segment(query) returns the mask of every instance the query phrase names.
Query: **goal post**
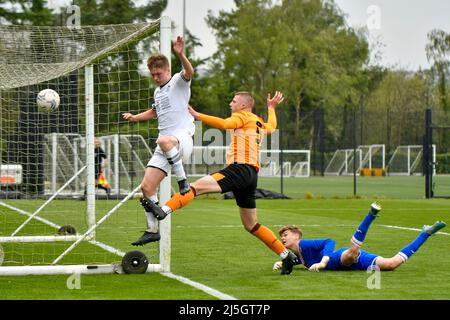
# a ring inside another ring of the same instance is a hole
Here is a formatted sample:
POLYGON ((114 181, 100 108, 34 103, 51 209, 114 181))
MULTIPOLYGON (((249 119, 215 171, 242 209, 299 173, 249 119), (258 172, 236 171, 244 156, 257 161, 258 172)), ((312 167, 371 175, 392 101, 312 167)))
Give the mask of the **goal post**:
POLYGON ((385 144, 374 144, 372 145, 361 145, 354 149, 337 149, 328 163, 324 173, 326 176, 352 175, 354 171, 354 162, 356 162, 356 174, 359 175, 361 170, 365 168, 372 169, 376 168, 385 169, 385 144))
MULTIPOLYGON (((387 175, 401 175, 405 176, 418 175, 424 175, 423 164, 424 160, 423 149, 423 145, 403 145, 397 147, 391 157, 388 163, 387 168, 387 175)), ((434 164, 436 161, 436 146, 432 144, 432 160, 434 164)), ((435 171, 434 169, 433 175, 435 175, 435 171)))
MULTIPOLYGON (((266 148, 260 150, 260 161, 261 167, 258 174, 260 177, 275 178, 279 178, 283 169, 283 177, 302 178, 310 177, 311 165, 311 154, 310 150, 288 149, 283 150, 277 149, 267 149, 267 145, 262 145, 266 148), (281 153, 283 156, 283 160, 281 164, 281 153)), ((195 145, 191 156, 185 166, 188 176, 194 177, 207 175, 222 168, 226 165, 226 156, 229 146, 217 145, 195 145)))
MULTIPOLYGON (((130 245, 140 234, 146 223, 145 214, 137 199, 140 195, 140 182, 158 134, 157 123, 130 123, 120 118, 123 112, 139 113, 148 110, 154 87, 147 72, 145 62, 151 52, 160 52, 171 59, 171 20, 166 16, 152 22, 116 25, 70 27, 0 26, 0 178, 0 245, 2 249, 1 275, 59 274, 78 273, 104 273, 121 272, 120 261, 127 251, 136 250, 130 245), (103 171, 114 187, 107 195, 98 186, 95 138, 101 139, 107 155, 103 171), (36 108, 36 93, 45 88, 54 89, 60 95, 61 103, 56 111, 47 114, 36 108)), ((170 215, 160 223, 161 241, 141 249, 149 259, 148 271, 170 271, 170 215)), ((160 184, 159 197, 161 202, 167 201, 171 195, 170 175, 160 184)))

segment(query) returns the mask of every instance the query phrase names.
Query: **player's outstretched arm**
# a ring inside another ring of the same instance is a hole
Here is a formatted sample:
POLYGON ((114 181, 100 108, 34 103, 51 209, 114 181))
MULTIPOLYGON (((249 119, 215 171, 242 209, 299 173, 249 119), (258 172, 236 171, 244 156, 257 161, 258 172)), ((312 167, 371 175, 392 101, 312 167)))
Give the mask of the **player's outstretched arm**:
POLYGON ((197 112, 193 107, 189 105, 188 109, 192 116, 197 120, 201 121, 209 126, 223 130, 230 129, 234 129, 239 128, 243 126, 243 121, 239 116, 235 115, 225 119, 204 114, 197 112))
POLYGON ((312 265, 309 269, 309 271, 314 272, 319 272, 324 269, 325 269, 329 261, 329 256, 323 256, 323 257, 320 263, 316 263, 312 265))
POLYGON ((188 109, 190 113, 195 119, 196 120, 200 120, 200 113, 195 110, 191 105, 188 105, 188 109))
POLYGON ((127 120, 131 122, 135 122, 149 120, 153 119, 157 117, 156 111, 153 108, 143 112, 136 115, 134 115, 131 113, 123 113, 122 115, 123 119, 127 120))
POLYGON ((277 90, 272 98, 270 93, 269 92, 267 97, 268 117, 265 127, 268 134, 272 133, 277 127, 277 120, 275 110, 279 104, 283 102, 284 98, 284 95, 280 92, 278 91, 277 90))
POLYGON ((275 110, 277 106, 283 102, 284 100, 284 96, 281 92, 277 91, 276 91, 274 96, 272 98, 270 93, 268 93, 267 100, 267 105, 269 109, 271 109, 275 110))
POLYGON ((174 51, 180 60, 183 67, 183 77, 187 80, 192 80, 194 73, 194 69, 188 58, 186 56, 184 52, 185 42, 184 44, 184 39, 180 36, 179 35, 173 45, 173 47, 174 51))

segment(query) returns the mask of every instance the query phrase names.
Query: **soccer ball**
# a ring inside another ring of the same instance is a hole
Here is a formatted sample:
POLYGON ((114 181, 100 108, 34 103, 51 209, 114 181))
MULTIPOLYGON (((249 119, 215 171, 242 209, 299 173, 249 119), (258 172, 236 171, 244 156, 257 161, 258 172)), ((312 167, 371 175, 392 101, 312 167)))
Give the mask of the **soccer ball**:
POLYGON ((60 103, 60 98, 57 92, 51 89, 45 89, 41 91, 40 91, 37 97, 37 105, 40 111, 45 112, 51 112, 55 111, 58 107, 60 103))

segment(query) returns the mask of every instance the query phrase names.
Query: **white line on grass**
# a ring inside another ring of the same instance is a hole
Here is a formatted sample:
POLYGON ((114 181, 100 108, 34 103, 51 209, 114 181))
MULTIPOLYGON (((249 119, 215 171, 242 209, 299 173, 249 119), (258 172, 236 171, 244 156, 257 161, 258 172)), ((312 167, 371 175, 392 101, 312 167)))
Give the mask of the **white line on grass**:
MULTIPOLYGON (((9 209, 17 212, 23 215, 26 215, 30 217, 32 214, 30 213, 15 207, 1 201, 0 200, 0 205, 5 207, 9 209)), ((57 229, 59 229, 60 226, 59 226, 48 220, 40 217, 39 216, 35 216, 32 218, 57 229)))
MULTIPOLYGON (((238 300, 235 297, 228 295, 217 290, 179 275, 176 275, 170 272, 162 272, 161 275, 171 278, 193 287, 219 299, 224 300, 238 300)), ((125 253, 115 248, 100 242, 93 240, 89 241, 89 242, 102 248, 105 250, 122 257, 126 254, 125 253)), ((212 225, 194 226, 176 226, 176 228, 242 228, 242 225, 212 225)), ((378 225, 382 227, 421 232, 421 229, 387 225, 378 225)), ((25 211, 6 204, 0 201, 0 205, 2 205, 25 215, 32 215, 25 211)), ((39 219, 39 217, 35 217, 36 219, 53 227, 59 227, 59 226, 45 219, 39 219)), ((304 227, 323 227, 323 225, 313 224, 311 225, 298 225, 304 227)), ((342 224, 338 225, 334 225, 331 227, 354 227, 354 225, 349 225, 342 224)), ((450 233, 440 232, 436 232, 439 234, 450 236, 450 233)), ((282 225, 273 225, 270 227, 282 227, 282 225)))
MULTIPOLYGON (((101 248, 109 252, 117 255, 122 257, 126 254, 125 253, 115 248, 101 242, 94 240, 89 240, 88 242, 101 248)), ((20 214, 30 217, 32 216, 32 214, 24 210, 15 207, 0 201, 0 205, 1 205, 9 209, 17 212, 20 214)), ((60 229, 58 228, 62 227, 46 219, 42 218, 38 216, 34 216, 33 219, 37 220, 47 225, 56 229, 60 229)))
POLYGON ((177 275, 174 274, 170 272, 162 272, 161 274, 167 277, 174 279, 191 286, 204 292, 210 295, 218 298, 222 300, 236 300, 238 299, 234 297, 223 293, 217 290, 211 288, 207 286, 184 277, 177 275))
MULTIPOLYGON (((194 229, 199 228, 239 228, 239 229, 243 228, 242 225, 181 225, 174 227, 177 228, 184 229, 184 228, 188 229, 190 228, 194 229)), ((349 227, 351 228, 356 226, 352 224, 342 224, 332 225, 304 224, 298 225, 298 227, 329 227, 327 228, 336 227, 349 227)), ((387 225, 377 225, 382 227, 389 228, 404 230, 417 231, 421 233, 422 229, 397 226, 387 225)), ((267 227, 280 228, 285 225, 266 225, 267 227)), ((450 236, 450 233, 442 232, 438 232, 435 234, 440 234, 450 236)))
MULTIPOLYGON (((380 226, 388 228, 391 228, 405 230, 416 231, 421 232, 422 230, 423 229, 411 228, 397 226, 385 225, 378 225, 380 226)), ((445 236, 450 236, 450 233, 442 232, 438 232, 435 234, 447 235, 445 236)))

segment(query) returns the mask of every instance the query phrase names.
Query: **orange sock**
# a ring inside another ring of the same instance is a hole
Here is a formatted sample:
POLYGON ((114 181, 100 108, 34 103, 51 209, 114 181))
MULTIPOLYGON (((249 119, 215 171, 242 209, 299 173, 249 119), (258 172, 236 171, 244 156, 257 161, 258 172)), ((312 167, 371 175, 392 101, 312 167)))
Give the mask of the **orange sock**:
POLYGON ((273 251, 278 255, 280 255, 283 251, 287 250, 280 240, 278 240, 274 233, 271 230, 264 226, 257 223, 251 232, 252 234, 258 238, 263 242, 273 251))
POLYGON ((191 202, 194 199, 195 195, 191 188, 191 190, 187 193, 182 196, 180 193, 176 193, 172 198, 167 201, 165 205, 169 207, 171 209, 171 213, 185 206, 191 202))

